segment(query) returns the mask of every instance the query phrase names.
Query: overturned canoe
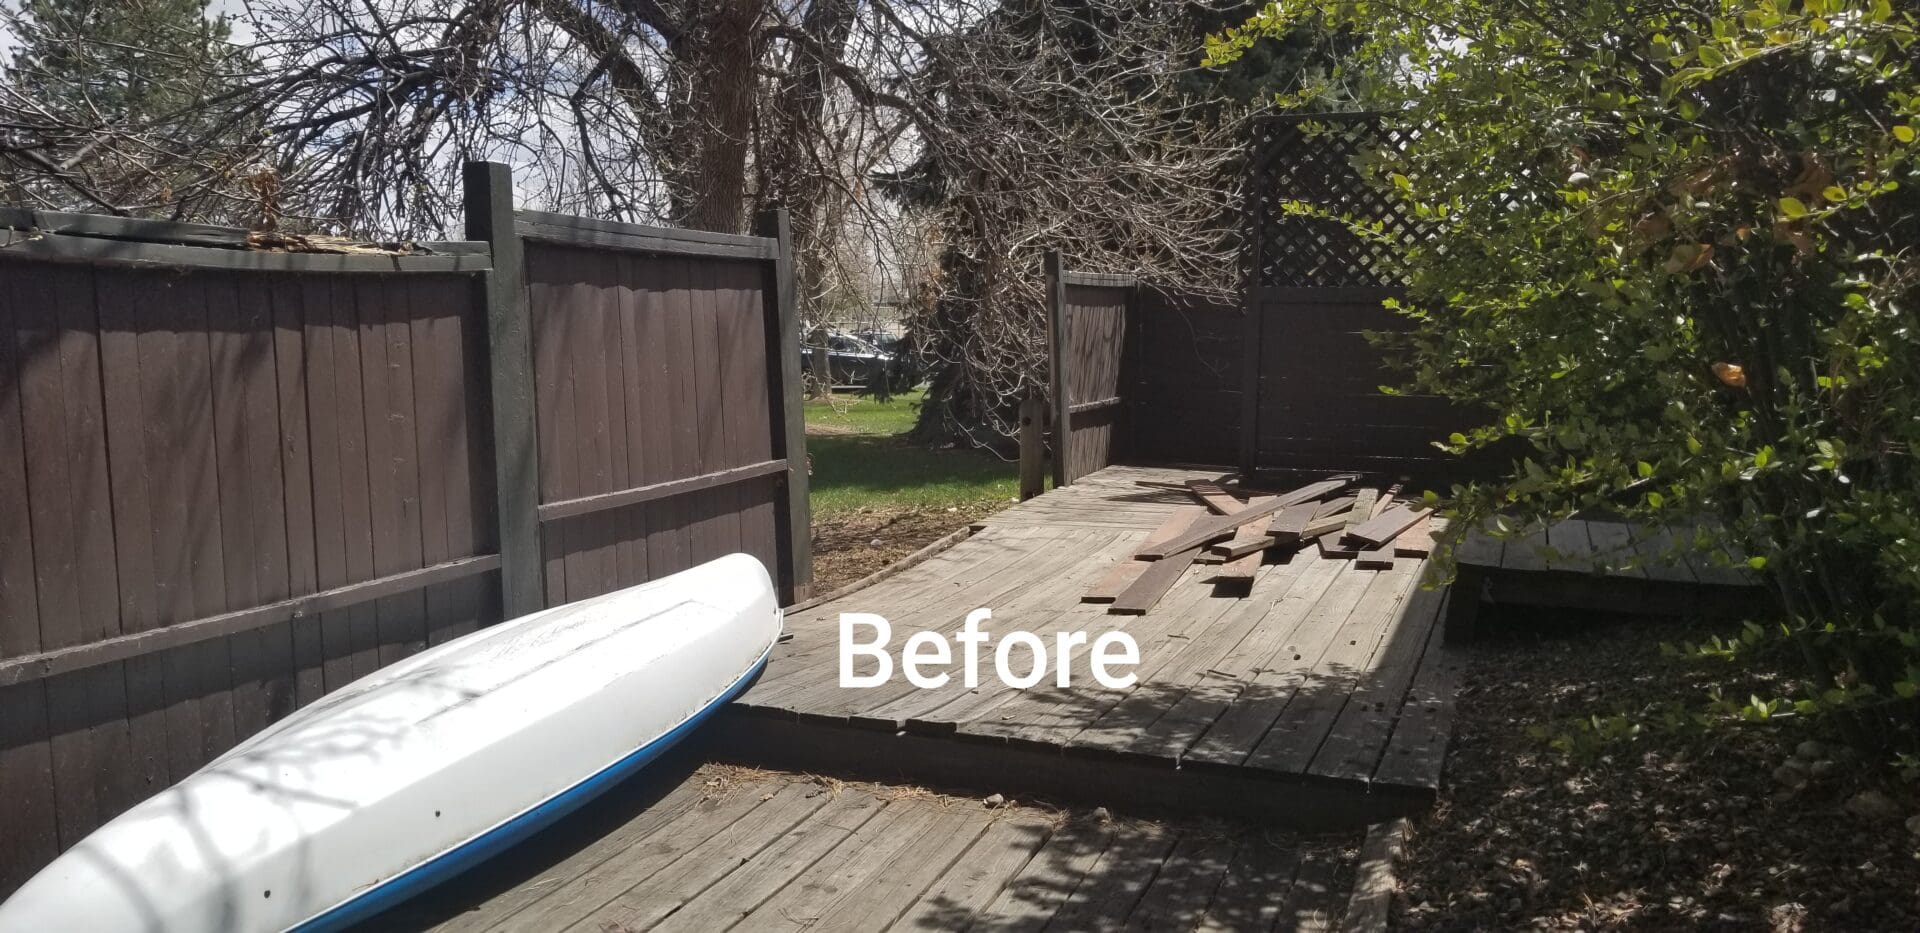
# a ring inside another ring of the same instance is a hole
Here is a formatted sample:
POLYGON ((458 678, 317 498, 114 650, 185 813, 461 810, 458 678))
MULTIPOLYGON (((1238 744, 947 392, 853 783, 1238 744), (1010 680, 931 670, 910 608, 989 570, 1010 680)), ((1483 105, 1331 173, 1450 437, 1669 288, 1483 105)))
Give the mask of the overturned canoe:
POLYGON ((654 759, 752 681, 778 636, 782 620, 767 572, 753 557, 734 554, 664 579, 492 626, 407 659, 342 688, 242 743, 198 772, 90 834, 0 905, 0 931, 260 931, 337 929, 367 918, 523 839, 654 759))

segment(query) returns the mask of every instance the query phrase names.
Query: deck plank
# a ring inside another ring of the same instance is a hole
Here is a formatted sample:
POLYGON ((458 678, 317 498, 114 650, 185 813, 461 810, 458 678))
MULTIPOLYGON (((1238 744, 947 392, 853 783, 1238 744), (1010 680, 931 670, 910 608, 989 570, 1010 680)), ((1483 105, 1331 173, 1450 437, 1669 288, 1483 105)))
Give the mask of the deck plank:
POLYGON ((960 929, 970 924, 981 915, 1042 848, 1053 833, 1053 821, 1034 814, 1020 814, 993 822, 939 881, 887 929, 891 931, 923 931, 933 929, 960 929))

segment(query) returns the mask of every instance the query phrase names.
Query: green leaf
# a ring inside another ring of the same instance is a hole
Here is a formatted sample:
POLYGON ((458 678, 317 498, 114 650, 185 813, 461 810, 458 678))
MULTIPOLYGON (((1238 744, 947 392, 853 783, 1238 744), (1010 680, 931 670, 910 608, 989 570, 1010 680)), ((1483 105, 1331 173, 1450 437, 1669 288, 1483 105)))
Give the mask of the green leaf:
POLYGON ((1652 464, 1643 460, 1638 462, 1636 469, 1640 478, 1650 478, 1654 473, 1654 468, 1652 464))
POLYGON ((1767 559, 1763 556, 1757 556, 1748 557, 1746 564, 1752 569, 1756 571, 1764 570, 1767 564, 1767 559))
POLYGON ((1901 124, 1892 127, 1892 132, 1896 139, 1903 144, 1912 143, 1916 137, 1916 131, 1912 126, 1901 124))
POLYGON ((1805 204, 1795 197, 1784 197, 1779 199, 1778 204, 1782 212, 1789 218, 1798 218, 1804 216, 1809 212, 1805 204))

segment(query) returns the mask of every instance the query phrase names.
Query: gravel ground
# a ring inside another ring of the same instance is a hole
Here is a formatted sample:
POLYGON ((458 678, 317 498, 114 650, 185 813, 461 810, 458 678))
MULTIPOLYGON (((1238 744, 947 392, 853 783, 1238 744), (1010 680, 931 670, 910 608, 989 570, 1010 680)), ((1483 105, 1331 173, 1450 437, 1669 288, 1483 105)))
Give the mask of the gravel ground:
POLYGON ((1719 685, 1729 696, 1776 695, 1789 676, 1783 670, 1747 670, 1719 661, 1662 657, 1659 643, 1701 639, 1716 629, 1697 624, 1535 617, 1507 620, 1473 649, 1475 660, 1465 684, 1445 791, 1437 809, 1418 826, 1400 870, 1394 929, 1497 930, 1920 930, 1920 789, 1899 777, 1885 753, 1857 753, 1833 733, 1778 719, 1771 725, 1723 728, 1707 736, 1647 731, 1579 759, 1551 749, 1536 726, 1690 700, 1704 706, 1706 690, 1719 685))
POLYGON ((862 509, 815 517, 813 532, 814 593, 826 594, 866 576, 936 540, 1006 506, 1011 503, 975 504, 964 506, 924 509, 862 509))

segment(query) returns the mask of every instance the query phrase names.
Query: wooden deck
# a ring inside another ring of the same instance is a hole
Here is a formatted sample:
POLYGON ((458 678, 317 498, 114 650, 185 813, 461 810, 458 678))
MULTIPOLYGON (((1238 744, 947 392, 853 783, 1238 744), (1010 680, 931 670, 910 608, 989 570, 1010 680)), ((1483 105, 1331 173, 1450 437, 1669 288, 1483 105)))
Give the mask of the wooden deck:
POLYGON ((1192 809, 1303 826, 1352 826, 1424 807, 1440 783, 1458 661, 1439 644, 1438 627, 1447 592, 1422 588, 1425 560, 1401 558, 1389 570, 1364 570, 1309 549, 1258 569, 1252 589, 1229 595, 1204 582, 1218 567, 1195 563, 1156 606, 1142 615, 1116 615, 1079 597, 1191 496, 1139 485, 1139 479, 1173 483, 1216 475, 1177 470, 1112 467, 989 518, 972 538, 891 578, 787 617, 792 639, 778 649, 762 679, 715 728, 723 754, 750 763, 1132 806, 1192 809), (939 691, 914 688, 898 675, 877 689, 843 689, 838 685, 837 629, 840 612, 877 612, 894 623, 893 652, 913 630, 957 631, 968 610, 991 607, 990 632, 1127 631, 1141 647, 1140 682, 1127 691, 1101 688, 1076 656, 1073 686, 1012 690, 987 671, 978 689, 966 690, 958 677, 939 691))
POLYGON ((988 809, 978 798, 946 797, 918 790, 707 765, 693 768, 685 755, 505 855, 373 923, 373 927, 456 931, 805 930, 859 931, 971 930, 1327 930, 1346 912, 1361 831, 1311 838, 1206 823, 1139 820, 1085 810, 1061 811, 1017 804, 988 809))
POLYGON ((1450 644, 1472 637, 1484 606, 1563 609, 1640 615, 1738 617, 1766 611, 1770 602, 1756 575, 1738 564, 1743 558, 1738 547, 1728 546, 1734 565, 1722 566, 1696 551, 1675 547, 1674 530, 1651 530, 1616 521, 1575 518, 1520 536, 1498 538, 1479 530, 1469 534, 1456 550, 1457 574, 1444 627, 1450 644))

